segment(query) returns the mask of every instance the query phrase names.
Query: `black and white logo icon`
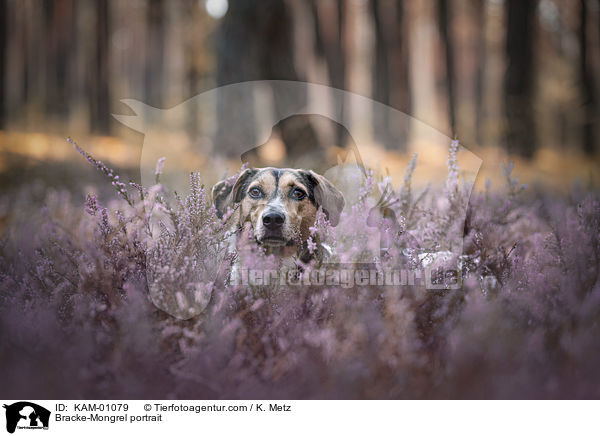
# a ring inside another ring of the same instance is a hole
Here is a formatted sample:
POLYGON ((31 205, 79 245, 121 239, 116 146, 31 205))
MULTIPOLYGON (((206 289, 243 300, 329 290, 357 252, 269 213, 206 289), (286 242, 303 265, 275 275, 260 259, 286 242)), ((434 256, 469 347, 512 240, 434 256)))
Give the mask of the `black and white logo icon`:
POLYGON ((48 429, 50 415, 50 411, 43 407, 31 402, 22 401, 7 405, 2 405, 6 410, 6 430, 10 433, 14 433, 16 429, 48 429))

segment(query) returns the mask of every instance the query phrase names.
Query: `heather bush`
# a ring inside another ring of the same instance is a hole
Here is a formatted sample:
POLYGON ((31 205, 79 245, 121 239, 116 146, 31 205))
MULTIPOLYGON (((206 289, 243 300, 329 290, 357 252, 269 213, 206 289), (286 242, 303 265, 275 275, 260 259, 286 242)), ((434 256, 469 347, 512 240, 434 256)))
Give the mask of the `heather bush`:
MULTIPOLYGON (((161 162, 157 165, 155 187, 123 182, 114 171, 78 149, 115 187, 117 195, 105 204, 91 193, 83 204, 61 190, 47 190, 43 209, 33 212, 30 199, 39 187, 28 186, 1 198, 2 223, 7 230, 0 246, 0 353, 2 390, 7 397, 68 398, 572 398, 600 397, 600 352, 595 339, 600 333, 600 198, 596 192, 576 187, 565 197, 521 186, 508 165, 503 168, 506 185, 471 195, 456 163, 457 142, 452 142, 448 160, 448 181, 438 192, 415 192, 410 179, 419 158, 413 157, 401 187, 395 190, 389 178, 377 179, 369 171, 356 201, 345 208, 340 225, 332 228, 322 213, 312 229, 309 245, 325 242, 332 247, 331 262, 364 263, 380 268, 399 265, 417 268, 433 253, 455 253, 458 233, 461 253, 457 260, 463 277, 461 289, 428 290, 422 285, 374 286, 308 285, 244 286, 227 281, 231 264, 279 268, 283 265, 251 244, 241 244, 238 258, 227 251, 228 227, 217 217, 198 173, 190 176, 190 194, 181 199, 160 184, 161 162), (381 246, 373 246, 356 228, 379 230, 381 246)), ((315 263, 303 266, 299 274, 309 274, 320 266, 315 263)))

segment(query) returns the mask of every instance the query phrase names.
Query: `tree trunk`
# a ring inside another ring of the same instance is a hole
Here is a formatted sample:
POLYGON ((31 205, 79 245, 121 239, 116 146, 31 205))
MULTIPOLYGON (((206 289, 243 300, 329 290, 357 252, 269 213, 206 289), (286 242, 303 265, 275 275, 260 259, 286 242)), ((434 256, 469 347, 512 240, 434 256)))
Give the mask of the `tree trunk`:
MULTIPOLYGON (((255 1, 240 0, 229 3, 228 13, 223 17, 217 38, 217 82, 219 86, 253 80, 302 80, 297 74, 294 63, 293 21, 289 7, 285 2, 278 0, 266 0, 261 3, 261 7, 257 9, 255 1)), ((252 102, 254 97, 250 88, 239 89, 241 95, 235 96, 228 94, 231 100, 224 100, 224 93, 218 98, 218 128, 217 139, 220 151, 232 157, 239 152, 239 144, 246 144, 250 148, 256 145, 257 138, 254 126, 255 115, 253 105, 247 104, 244 108, 243 120, 236 122, 230 118, 232 108, 237 106, 235 101, 252 102)), ((306 100, 306 95, 292 96, 297 103, 306 100)), ((275 101, 275 117, 280 112, 279 101, 275 101)))
POLYGON ((68 64, 73 45, 74 38, 70 33, 70 28, 73 21, 74 5, 71 0, 55 0, 44 3, 47 28, 45 44, 45 59, 46 63, 45 70, 45 101, 46 113, 59 116, 62 121, 66 121, 69 110, 69 98, 68 87, 70 82, 69 77, 70 70, 68 64))
MULTIPOLYGON (((329 85, 335 88, 346 89, 346 48, 344 42, 345 32, 346 5, 344 0, 338 0, 334 2, 318 2, 312 0, 311 7, 314 22, 315 48, 316 54, 324 59, 327 69, 329 85)), ((339 122, 338 126, 345 124, 345 109, 343 99, 336 92, 333 102, 339 122)), ((345 131, 339 126, 336 133, 336 140, 339 146, 343 146, 345 131)))
POLYGON ((579 48, 580 52, 579 63, 579 69, 581 88, 583 117, 582 134, 582 143, 584 152, 589 155, 593 154, 595 150, 595 143, 594 120, 597 113, 596 104, 596 98, 593 74, 591 70, 591 63, 588 54, 588 34, 587 30, 588 8, 586 0, 580 0, 579 48))
POLYGON ((487 54, 486 45, 486 5, 485 0, 476 0, 475 4, 476 12, 476 21, 479 26, 478 36, 478 57, 476 78, 475 103, 475 138, 477 143, 481 146, 483 137, 482 132, 483 123, 485 122, 484 109, 484 92, 485 72, 486 58, 487 54))
POLYGON ((506 0, 506 45, 507 67, 505 79, 505 110, 507 123, 506 136, 506 142, 509 153, 517 153, 528 158, 532 157, 536 149, 536 138, 533 112, 533 55, 534 57, 533 46, 536 8, 537 0, 506 0))
POLYGON ((7 42, 8 36, 6 27, 8 23, 6 17, 8 13, 8 9, 7 0, 0 0, 0 129, 4 128, 6 124, 6 117, 5 113, 6 111, 6 94, 4 91, 6 84, 6 72, 7 64, 6 60, 7 52, 7 42))
POLYGON ((5 114, 6 109, 5 106, 5 91, 6 71, 7 65, 6 61, 7 51, 7 0, 0 0, 0 129, 4 128, 6 123, 5 114))
MULTIPOLYGON (((388 105, 390 104, 390 83, 388 57, 389 50, 385 27, 381 18, 381 4, 380 0, 371 0, 369 3, 373 21, 375 56, 372 74, 372 96, 375 101, 388 105)), ((377 110, 378 105, 375 105, 372 116, 373 132, 374 138, 381 143, 387 148, 391 148, 393 144, 389 134, 389 117, 383 116, 381 110, 377 110)))
POLYGON ((390 75, 393 79, 392 95, 391 104, 397 109, 406 113, 410 113, 411 109, 410 81, 409 76, 409 42, 408 35, 409 35, 406 15, 405 0, 398 0, 395 2, 396 8, 394 27, 394 40, 393 51, 392 74, 390 75))
POLYGON ((440 31, 440 35, 444 50, 446 79, 446 85, 448 104, 448 114, 450 127, 452 135, 456 135, 456 114, 455 93, 454 88, 455 84, 454 71, 454 51, 452 35, 450 27, 450 13, 447 0, 438 0, 437 10, 438 14, 438 22, 440 31))
MULTIPOLYGON (((372 97, 376 101, 392 107, 407 114, 411 113, 409 73, 408 40, 405 18, 404 0, 398 0, 394 2, 383 2, 379 0, 371 0, 369 4, 373 22, 373 27, 375 38, 375 58, 372 76, 372 97)), ((391 111, 382 111, 379 105, 375 104, 372 116, 372 120, 375 139, 380 142, 387 148, 396 150, 405 148, 408 132, 408 122, 398 125, 398 120, 390 121, 391 111)))
POLYGON ((150 0, 147 5, 147 39, 146 50, 147 55, 144 76, 144 88, 145 102, 150 105, 160 108, 163 103, 163 92, 166 88, 164 81, 164 55, 165 33, 164 19, 165 11, 163 0, 150 0))
POLYGON ((91 126, 93 131, 97 133, 110 134, 110 112, 109 55, 108 51, 109 43, 109 9, 108 0, 98 0, 95 4, 96 8, 96 27, 95 56, 92 63, 92 69, 89 75, 91 81, 90 86, 90 102, 91 126))

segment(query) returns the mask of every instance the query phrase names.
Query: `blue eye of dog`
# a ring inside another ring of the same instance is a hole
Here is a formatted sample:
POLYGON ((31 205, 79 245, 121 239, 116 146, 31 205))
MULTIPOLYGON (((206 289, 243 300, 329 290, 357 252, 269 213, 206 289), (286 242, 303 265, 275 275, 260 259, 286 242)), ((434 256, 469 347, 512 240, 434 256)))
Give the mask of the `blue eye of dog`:
POLYGON ((252 187, 248 192, 250 196, 251 197, 257 199, 261 197, 262 196, 262 192, 259 188, 255 187, 252 187))
POLYGON ((297 200, 301 200, 305 198, 306 197, 306 193, 301 189, 300 188, 296 188, 292 190, 292 197, 297 200))

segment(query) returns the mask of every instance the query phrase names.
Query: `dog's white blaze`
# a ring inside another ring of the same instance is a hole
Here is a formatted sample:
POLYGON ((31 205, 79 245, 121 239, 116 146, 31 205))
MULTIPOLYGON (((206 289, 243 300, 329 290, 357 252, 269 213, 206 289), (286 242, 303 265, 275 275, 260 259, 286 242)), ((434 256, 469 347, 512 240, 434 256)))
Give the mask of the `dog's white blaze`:
POLYGON ((266 206, 265 211, 273 211, 280 212, 286 215, 286 212, 285 207, 279 196, 277 196, 277 197, 269 201, 266 206))
POLYGON ((263 217, 266 213, 273 212, 278 212, 284 214, 285 220, 282 229, 282 235, 289 235, 289 218, 286 210, 284 204, 279 196, 278 196, 268 202, 266 206, 263 210, 259 218, 257 225, 257 236, 259 239, 263 237, 265 232, 263 221, 263 217))

